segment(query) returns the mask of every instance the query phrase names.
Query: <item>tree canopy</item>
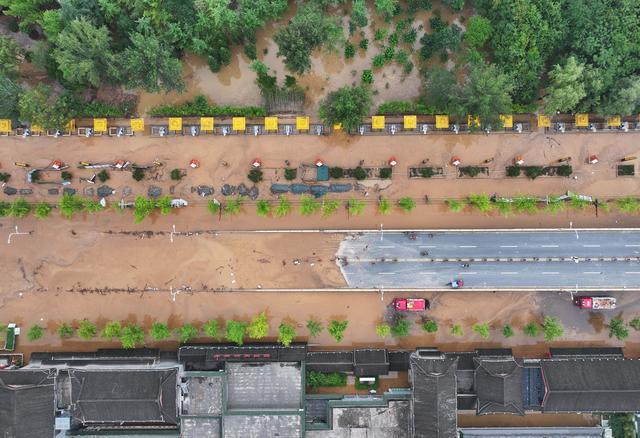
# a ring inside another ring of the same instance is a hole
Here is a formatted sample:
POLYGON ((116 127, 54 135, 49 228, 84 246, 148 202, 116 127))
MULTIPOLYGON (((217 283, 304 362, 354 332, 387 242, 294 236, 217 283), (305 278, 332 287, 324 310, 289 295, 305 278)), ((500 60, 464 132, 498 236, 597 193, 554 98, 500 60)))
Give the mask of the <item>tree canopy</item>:
POLYGON ((353 131, 357 129, 361 123, 363 118, 369 114, 372 103, 371 92, 369 89, 361 86, 355 87, 343 87, 329 94, 325 100, 321 102, 319 109, 319 116, 327 125, 341 124, 344 131, 353 131))

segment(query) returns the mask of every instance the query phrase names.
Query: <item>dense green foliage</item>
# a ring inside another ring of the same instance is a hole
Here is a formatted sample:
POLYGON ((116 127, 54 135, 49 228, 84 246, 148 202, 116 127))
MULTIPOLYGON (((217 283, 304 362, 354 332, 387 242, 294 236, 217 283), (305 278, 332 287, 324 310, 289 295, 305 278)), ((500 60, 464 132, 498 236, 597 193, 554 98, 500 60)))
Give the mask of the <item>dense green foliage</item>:
POLYGON ((347 375, 344 373, 335 372, 331 373, 324 373, 316 371, 308 371, 306 374, 306 386, 313 388, 324 387, 339 387, 346 386, 347 382, 347 375))
POLYGON ((331 126, 335 124, 341 124, 344 131, 355 131, 361 123, 363 118, 369 114, 372 102, 371 93, 369 89, 362 86, 356 87, 343 87, 329 94, 326 99, 321 102, 319 109, 319 116, 325 123, 331 126))
POLYGON ((257 117, 261 117, 266 115, 265 109, 258 107, 247 107, 213 106, 209 104, 204 96, 198 95, 191 101, 178 105, 165 105, 154 107, 147 111, 150 116, 173 117, 206 116, 234 116, 257 117))

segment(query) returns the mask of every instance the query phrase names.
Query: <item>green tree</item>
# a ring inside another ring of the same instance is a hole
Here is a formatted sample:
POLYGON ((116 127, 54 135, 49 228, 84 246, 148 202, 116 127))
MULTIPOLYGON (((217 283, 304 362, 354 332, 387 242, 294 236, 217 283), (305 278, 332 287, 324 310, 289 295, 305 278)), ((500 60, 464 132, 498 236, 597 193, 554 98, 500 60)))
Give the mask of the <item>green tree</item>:
POLYGON ((79 322, 77 333, 80 337, 86 340, 89 340, 95 337, 97 333, 97 329, 95 324, 86 319, 79 322))
POLYGON ((451 199, 447 199, 445 202, 449 208, 450 211, 453 212, 457 213, 463 210, 466 205, 466 201, 451 199))
POLYGON ((362 28, 367 26, 368 22, 368 13, 366 4, 364 0, 352 0, 352 10, 350 20, 350 26, 353 28, 362 28))
POLYGON ((134 201, 133 213, 134 217, 134 222, 139 223, 152 214, 156 207, 156 202, 152 199, 148 199, 142 196, 137 196, 134 201))
POLYGON ((27 216, 30 212, 32 208, 31 204, 23 198, 19 198, 11 203, 9 210, 9 216, 17 218, 23 218, 27 216))
POLYGON ((622 318, 618 317, 619 318, 613 318, 608 325, 609 329, 609 336, 610 338, 614 337, 619 340, 625 340, 629 335, 629 331, 627 327, 622 318))
POLYGON ((630 326, 635 329, 633 330, 640 331, 640 317, 635 317, 629 322, 629 326, 630 326))
POLYGON ((256 204, 256 213, 258 216, 265 217, 269 216, 271 214, 272 208, 270 201, 266 200, 258 200, 256 204))
POLYGON ((20 119, 40 126, 46 130, 53 130, 63 128, 70 118, 70 112, 61 99, 54 93, 52 88, 46 85, 39 84, 34 87, 21 93, 18 102, 18 107, 20 119))
POLYGON ((384 215, 388 215, 391 211, 391 204, 387 198, 381 197, 378 201, 378 213, 384 215))
POLYGON ((354 216, 358 216, 362 214, 366 205, 364 201, 352 198, 347 201, 347 209, 350 215, 354 216))
POLYGON ((278 342, 282 344, 283 346, 288 347, 294 339, 296 335, 295 329, 292 325, 285 322, 283 322, 279 325, 278 332, 278 342))
POLYGON ((0 0, 0 6, 7 9, 3 11, 4 15, 12 16, 20 19, 20 29, 24 31, 28 31, 30 26, 39 22, 42 16, 42 12, 51 2, 47 0, 0 0))
POLYGON ((408 213, 409 213, 414 210, 416 206, 416 202, 410 197, 402 197, 398 202, 398 206, 404 211, 408 213))
POLYGON ((397 320, 395 324, 391 326, 391 333, 394 337, 399 338, 407 337, 410 333, 411 325, 410 321, 407 318, 403 317, 397 320))
POLYGON ((490 212, 493 208, 491 201, 489 196, 485 194, 470 194, 467 199, 468 199, 468 204, 473 207, 477 209, 481 212, 486 213, 490 212))
POLYGON ((464 335, 464 330, 461 325, 457 324, 453 324, 455 325, 452 325, 450 332, 452 336, 459 337, 465 336, 464 335))
POLYGON ((291 206, 291 201, 287 198, 283 196, 278 197, 278 202, 275 208, 275 209, 274 213, 276 217, 282 217, 287 215, 291 212, 292 204, 291 206))
POLYGON ((34 214, 35 217, 39 219, 44 219, 48 217, 52 209, 52 208, 48 203, 44 202, 39 202, 39 203, 35 205, 34 214))
POLYGON ((217 320, 208 320, 203 326, 203 331, 206 336, 212 338, 216 340, 220 339, 220 326, 217 320))
POLYGON ((177 169, 173 169, 170 173, 170 176, 171 180, 176 181, 180 181, 182 178, 182 172, 181 170, 176 168, 177 169))
POLYGON ((379 337, 384 338, 388 336, 391 332, 391 328, 389 324, 383 323, 376 325, 376 333, 379 337))
POLYGON ((101 337, 110 340, 114 338, 119 338, 122 332, 122 327, 120 321, 112 321, 107 323, 101 333, 101 337))
POLYGON ((512 103, 510 95, 513 88, 509 76, 503 73, 493 64, 478 63, 471 67, 468 78, 462 87, 461 92, 461 104, 466 113, 480 118, 480 127, 483 129, 490 127, 496 128, 502 126, 502 122, 499 118, 500 114, 510 114, 512 110, 512 103))
POLYGON ((434 333, 438 331, 438 325, 436 321, 430 319, 430 320, 425 321, 421 326, 422 330, 426 332, 427 333, 434 333))
POLYGON ((481 338, 485 339, 489 339, 490 337, 490 325, 487 323, 477 323, 472 325, 472 330, 478 334, 481 338))
POLYGON ((424 102, 437 113, 441 113, 455 115, 463 115, 464 111, 460 105, 460 88, 457 83, 454 73, 442 67, 437 66, 425 71, 424 80, 424 102))
POLYGON ((519 196, 514 198, 512 203, 513 209, 516 213, 523 213, 532 214, 537 212, 537 199, 529 196, 519 196))
POLYGON ((27 337, 29 341, 34 341, 39 339, 43 337, 44 333, 44 329, 41 326, 37 325, 32 325, 29 329, 27 333, 27 337))
POLYGON ((172 200, 169 196, 165 196, 155 200, 155 206, 159 211, 161 215, 167 215, 171 213, 173 208, 171 204, 172 200))
POLYGON ((322 332, 323 328, 323 326, 321 322, 311 319, 309 319, 306 325, 311 337, 316 337, 322 332))
POLYGON ((221 209, 221 204, 215 200, 209 200, 207 204, 207 208, 209 212, 213 215, 218 215, 221 209))
POLYGON ((585 85, 583 76, 585 68, 584 64, 578 62, 574 55, 566 59, 565 65, 556 64, 549 73, 550 84, 547 90, 547 94, 544 98, 544 109, 546 114, 553 114, 557 111, 564 112, 572 112, 583 98, 586 96, 585 85))
POLYGON ((22 59, 22 51, 20 47, 12 38, 4 36, 0 36, 0 76, 5 76, 11 78, 17 77, 18 73, 18 66, 22 59))
POLYGON ((193 324, 187 323, 176 329, 175 332, 179 339, 180 343, 187 343, 188 341, 197 337, 199 332, 197 328, 193 324))
POLYGON ((58 335, 63 339, 69 338, 73 336, 74 332, 74 330, 72 326, 67 323, 62 323, 64 324, 61 324, 57 331, 58 335))
POLYGON ((484 46, 491 36, 493 30, 491 23, 487 18, 477 15, 470 18, 467 23, 466 30, 463 37, 464 39, 470 47, 479 48, 484 46))
POLYGON ((602 102, 597 109, 598 113, 605 116, 634 114, 640 111, 640 75, 635 75, 621 80, 618 87, 614 88, 610 93, 603 98, 602 102))
POLYGON ((278 56, 282 56, 285 66, 294 73, 302 74, 311 69, 311 52, 315 49, 324 45, 331 49, 342 36, 342 30, 335 18, 325 13, 317 2, 303 3, 293 18, 287 25, 278 29, 273 38, 278 45, 278 56))
POLYGON ((238 215, 240 212, 245 199, 245 197, 241 195, 231 199, 228 199, 224 207, 223 211, 225 215, 232 216, 238 215))
POLYGON ((331 126, 337 124, 341 124, 343 129, 348 132, 354 131, 360 126, 362 119, 370 114, 372 102, 371 93, 370 89, 361 86, 355 87, 343 87, 331 93, 320 103, 319 110, 319 115, 325 124, 331 126))
POLYGON ((52 54, 65 80, 74 85, 81 85, 99 88, 103 79, 115 79, 119 74, 115 67, 116 59, 111 49, 111 39, 108 29, 103 26, 98 28, 92 25, 85 17, 72 20, 57 37, 55 43, 56 48, 53 50, 52 54))
POLYGON ((144 347, 144 330, 139 325, 133 324, 129 324, 123 327, 120 337, 122 348, 129 349, 135 348, 139 345, 144 347))
POLYGON ((261 339, 267 336, 269 331, 269 321, 266 313, 264 311, 253 317, 250 323, 247 328, 247 333, 250 338, 257 339, 261 339))
POLYGON ((225 335, 226 339, 230 341, 235 343, 240 346, 243 345, 245 333, 247 328, 248 323, 230 320, 226 324, 225 335))
POLYGON ((502 333, 505 338, 510 338, 514 336, 515 336, 515 332, 511 325, 510 324, 506 324, 503 326, 502 333))
POLYGON ((128 35, 131 43, 119 57, 119 64, 126 86, 130 88, 141 88, 150 93, 166 92, 174 90, 184 91, 184 83, 182 79, 182 65, 180 60, 176 58, 172 50, 151 31, 141 33, 136 31, 128 35))
POLYGON ((523 332, 526 336, 533 337, 537 337, 540 333, 541 328, 539 324, 535 322, 530 322, 523 327, 523 332))
POLYGON ((0 75, 0 118, 9 119, 13 120, 19 118, 19 104, 20 96, 22 92, 22 88, 7 76, 0 75))
POLYGON ((375 0, 374 4, 376 9, 377 13, 384 17, 387 20, 392 18, 396 9, 398 6, 398 0, 375 0))
POLYGON ((321 214, 323 218, 327 218, 333 214, 337 211, 341 204, 340 200, 334 199, 323 199, 321 209, 321 214))
POLYGON ((303 196, 301 199, 300 212, 302 215, 307 216, 317 213, 321 208, 320 202, 313 198, 309 196, 303 196))
POLYGON ((150 332, 150 336, 156 341, 161 341, 167 339, 171 337, 171 331, 167 325, 167 324, 159 322, 154 322, 151 327, 150 332))
POLYGON ((348 321, 344 320, 331 320, 328 328, 328 332, 338 343, 342 341, 344 337, 344 332, 348 326, 348 321))
POLYGON ((632 196, 627 196, 616 200, 617 207, 620 212, 632 214, 637 213, 640 209, 640 200, 632 196))
POLYGON ((563 210, 565 206, 564 201, 558 197, 554 196, 549 196, 548 199, 547 203, 546 210, 551 213, 557 213, 563 210))

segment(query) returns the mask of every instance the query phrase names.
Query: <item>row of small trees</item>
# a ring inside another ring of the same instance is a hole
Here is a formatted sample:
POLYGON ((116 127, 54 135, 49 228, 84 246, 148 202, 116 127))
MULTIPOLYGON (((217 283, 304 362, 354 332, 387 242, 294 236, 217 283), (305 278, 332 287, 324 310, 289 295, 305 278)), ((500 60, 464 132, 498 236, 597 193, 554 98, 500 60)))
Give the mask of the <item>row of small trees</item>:
MULTIPOLYGON (((526 336, 537 337, 542 333, 545 341, 551 342, 562 337, 564 333, 564 326, 554 317, 546 316, 541 324, 534 321, 527 324, 521 329, 526 336)), ((400 338, 406 337, 410 335, 412 324, 407 318, 403 317, 396 320, 394 324, 384 323, 376 325, 376 333, 382 338, 389 336, 400 338)), ((471 330, 484 339, 490 339, 492 328, 489 323, 476 323, 471 326, 471 330)), ((436 333, 440 328, 438 323, 432 319, 418 322, 418 324, 425 333, 436 333)), ((465 333, 461 324, 452 324, 449 328, 449 335, 456 337, 462 337, 465 333)), ((514 329, 511 324, 504 324, 501 329, 502 335, 506 338, 511 338, 516 334, 514 329)))
MULTIPOLYGON (((86 319, 82 320, 75 326, 65 322, 57 328, 57 334, 63 339, 69 339, 76 335, 85 340, 90 340, 98 336, 108 341, 119 340, 124 348, 135 348, 145 345, 145 339, 148 334, 154 341, 163 341, 176 338, 181 343, 185 343, 203 336, 218 341, 226 340, 242 346, 246 338, 259 340, 268 336, 270 329, 270 322, 266 312, 261 312, 248 322, 244 321, 229 320, 223 325, 216 319, 209 320, 199 327, 189 322, 172 330, 166 323, 154 322, 147 333, 140 325, 132 323, 123 324, 119 321, 110 321, 99 331, 96 324, 86 319)), ((278 342, 288 347, 298 334, 294 325, 286 321, 281 321, 278 327, 278 342)), ((327 332, 337 342, 341 342, 344 337, 344 333, 348 326, 348 320, 331 320, 326 327, 327 332)), ((318 337, 325 329, 323 323, 314 319, 309 319, 306 324, 309 337, 318 337)), ((28 341, 34 341, 44 337, 45 329, 37 324, 30 327, 27 333, 28 341)))

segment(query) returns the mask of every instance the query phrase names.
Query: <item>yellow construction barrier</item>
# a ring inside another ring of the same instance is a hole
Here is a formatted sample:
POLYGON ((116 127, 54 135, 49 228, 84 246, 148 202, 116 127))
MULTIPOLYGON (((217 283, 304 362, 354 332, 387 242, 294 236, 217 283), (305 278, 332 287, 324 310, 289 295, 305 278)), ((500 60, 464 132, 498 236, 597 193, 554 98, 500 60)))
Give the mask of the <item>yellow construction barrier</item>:
POLYGON ((12 129, 12 121, 9 119, 0 119, 0 132, 5 133, 10 133, 12 129))
POLYGON ((621 117, 619 116, 612 116, 607 118, 607 125, 610 127, 617 127, 621 126, 621 117))
POLYGON ((278 117, 265 117, 264 120, 264 127, 266 131, 277 131, 278 129, 278 117))
POLYGON ((213 132, 214 128, 214 118, 212 117, 201 117, 200 120, 200 128, 201 132, 213 132))
POLYGON ((93 121, 93 127, 94 133, 105 133, 108 131, 107 124, 107 119, 105 118, 94 118, 93 121))
POLYGON ((168 130, 174 132, 182 132, 182 118, 180 117, 170 117, 168 121, 168 130))
POLYGON ((246 129, 246 118, 244 117, 233 117, 232 120, 232 129, 235 131, 245 131, 246 129))
POLYGON ((416 129, 417 127, 417 116, 413 115, 405 115, 404 118, 404 129, 408 130, 411 129, 416 129))
POLYGON ((298 116, 300 117, 296 117, 296 129, 299 131, 308 131, 310 128, 310 118, 307 116, 298 116))
POLYGON ((436 115, 435 118, 435 123, 436 129, 448 129, 449 127, 449 119, 448 115, 436 115))
POLYGON ((76 123, 75 119, 70 119, 65 126, 65 130, 69 132, 75 132, 76 130, 76 123))
POLYGON ((341 131, 342 129, 342 124, 340 123, 338 123, 333 125, 333 130, 336 131, 341 131))
POLYGON ((133 132, 144 132, 145 128, 144 118, 136 118, 130 120, 130 125, 132 133, 133 132))
POLYGON ((503 128, 513 128, 513 116, 511 115, 500 115, 499 117, 503 124, 503 128))
POLYGON ((588 114, 576 114, 575 117, 575 126, 578 127, 588 127, 589 123, 589 118, 588 114))
POLYGON ((540 114, 539 116, 538 114, 538 124, 537 122, 538 127, 549 128, 551 127, 551 119, 549 116, 540 114))
POLYGON ((34 124, 35 125, 31 125, 30 129, 33 135, 34 134, 41 134, 45 131, 44 130, 41 126, 34 124))
POLYGON ((476 127, 480 127, 480 118, 477 116, 468 115, 468 126, 469 128, 476 127))
POLYGON ((373 116, 371 117, 372 129, 375 130, 383 130, 385 127, 385 116, 373 116))

